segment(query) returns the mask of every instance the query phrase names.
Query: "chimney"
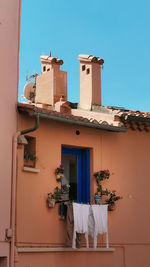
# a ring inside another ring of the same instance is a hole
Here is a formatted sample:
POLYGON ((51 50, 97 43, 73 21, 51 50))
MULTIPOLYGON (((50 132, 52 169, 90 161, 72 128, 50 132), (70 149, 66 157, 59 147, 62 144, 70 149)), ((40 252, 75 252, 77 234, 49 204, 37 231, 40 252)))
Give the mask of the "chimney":
POLYGON ((51 105, 53 106, 56 102, 60 100, 60 98, 66 101, 67 99, 67 72, 61 71, 59 66, 63 64, 63 60, 49 56, 42 56, 40 57, 41 63, 41 75, 37 77, 36 84, 36 98, 35 102, 37 103, 51 105))
POLYGON ((92 104, 101 105, 101 66, 103 66, 104 60, 90 55, 79 55, 78 59, 80 62, 80 101, 79 108, 87 110, 91 110, 92 104))

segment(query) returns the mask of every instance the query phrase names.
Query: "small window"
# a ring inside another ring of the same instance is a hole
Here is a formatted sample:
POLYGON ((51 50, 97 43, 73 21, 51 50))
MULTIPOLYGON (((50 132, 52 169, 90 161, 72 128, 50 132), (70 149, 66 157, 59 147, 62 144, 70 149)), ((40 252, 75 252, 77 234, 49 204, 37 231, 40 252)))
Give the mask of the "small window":
POLYGON ((82 65, 82 71, 85 71, 85 65, 82 65))
POLYGON ((26 167, 30 167, 35 168, 36 162, 36 139, 33 137, 29 136, 25 136, 26 140, 27 138, 28 145, 27 143, 24 147, 24 166, 26 167))
POLYGON ((86 74, 89 74, 90 73, 90 69, 89 68, 86 70, 86 74))
POLYGON ((43 72, 47 71, 46 70, 46 66, 43 67, 43 72))
POLYGON ((50 71, 50 68, 48 68, 47 71, 50 71))

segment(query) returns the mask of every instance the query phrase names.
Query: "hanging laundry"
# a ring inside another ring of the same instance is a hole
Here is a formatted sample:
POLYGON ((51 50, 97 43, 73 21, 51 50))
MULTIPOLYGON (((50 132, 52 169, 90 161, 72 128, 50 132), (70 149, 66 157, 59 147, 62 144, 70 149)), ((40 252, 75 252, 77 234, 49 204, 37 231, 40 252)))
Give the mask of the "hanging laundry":
MULTIPOLYGON (((69 247, 72 243, 73 230, 74 224, 73 208, 73 207, 72 203, 68 203, 67 206, 67 226, 66 241, 66 246, 69 247)), ((79 248, 81 247, 81 235, 77 233, 76 238, 76 247, 79 248)))
POLYGON ((60 220, 61 219, 65 220, 67 216, 67 204, 63 203, 60 203, 59 206, 59 211, 58 212, 60 216, 60 220))
POLYGON ((107 249, 109 247, 108 240, 108 234, 107 219, 107 215, 108 205, 93 205, 91 206, 92 208, 94 220, 95 225, 94 226, 94 248, 98 247, 97 246, 97 236, 98 234, 102 234, 106 233, 106 245, 107 249))
POLYGON ((73 203, 73 208, 74 224, 73 239, 72 244, 72 248, 76 248, 76 239, 77 233, 85 233, 86 245, 87 249, 89 247, 88 238, 88 225, 89 209, 90 205, 86 204, 83 204, 73 203))
POLYGON ((95 224, 93 213, 92 206, 90 206, 89 209, 88 224, 88 234, 93 238, 94 238, 94 234, 95 224))

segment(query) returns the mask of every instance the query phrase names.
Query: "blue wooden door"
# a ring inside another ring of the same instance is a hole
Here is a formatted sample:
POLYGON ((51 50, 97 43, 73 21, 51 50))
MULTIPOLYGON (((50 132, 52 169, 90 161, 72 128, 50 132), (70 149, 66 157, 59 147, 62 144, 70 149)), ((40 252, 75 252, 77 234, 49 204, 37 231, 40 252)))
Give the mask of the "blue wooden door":
POLYGON ((77 189, 78 193, 77 196, 77 201, 80 203, 90 203, 90 167, 89 169, 90 162, 89 158, 90 156, 89 149, 78 149, 74 148, 62 147, 62 158, 64 154, 65 155, 75 155, 77 158, 77 189))

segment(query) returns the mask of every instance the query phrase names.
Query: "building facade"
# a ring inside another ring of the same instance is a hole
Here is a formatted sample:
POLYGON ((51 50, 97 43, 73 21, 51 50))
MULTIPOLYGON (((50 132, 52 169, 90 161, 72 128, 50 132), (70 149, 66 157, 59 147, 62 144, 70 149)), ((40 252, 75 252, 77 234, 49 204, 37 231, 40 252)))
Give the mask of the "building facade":
POLYGON ((17 130, 17 116, 16 107, 18 96, 18 86, 19 64, 19 53, 20 31, 20 0, 2 0, 0 3, 0 33, 1 37, 0 48, 0 86, 1 96, 0 103, 1 121, 0 144, 1 149, 0 162, 0 215, 0 266, 5 267, 11 265, 10 257, 11 239, 13 234, 11 222, 12 222, 11 208, 12 204, 12 193, 11 189, 12 185, 12 150, 13 136, 17 130))
POLYGON ((65 73, 61 77, 60 64, 57 58, 48 57, 42 58, 42 74, 37 80, 36 93, 39 98, 32 99, 32 103, 17 104, 19 117, 18 122, 19 131, 27 129, 22 136, 26 139, 18 144, 17 200, 16 205, 16 244, 17 258, 16 267, 27 266, 37 267, 44 266, 84 266, 99 265, 110 267, 118 266, 125 267, 147 267, 150 263, 149 251, 150 247, 150 233, 149 229, 150 217, 148 210, 149 204, 149 175, 150 169, 149 160, 150 142, 149 144, 150 117, 149 113, 136 112, 127 110, 120 110, 110 107, 101 106, 100 98, 96 99, 97 91, 101 90, 101 85, 97 85, 95 81, 100 82, 100 71, 104 60, 86 55, 79 55, 80 65, 81 103, 77 105, 66 101, 66 90, 65 73), (104 182, 104 187, 117 192, 123 198, 116 203, 115 210, 108 212, 108 224, 109 248, 106 249, 105 234, 99 236, 97 249, 93 249, 93 240, 90 238, 90 248, 85 248, 85 240, 82 236, 82 248, 76 250, 66 246, 66 220, 60 219, 60 214, 58 210, 60 203, 56 203, 55 208, 48 208, 47 203, 48 192, 53 192, 56 186, 62 187, 56 179, 55 169, 62 164, 70 178, 65 177, 67 183, 73 184, 75 201, 94 203, 94 195, 96 191, 96 183, 93 174, 100 170, 110 169, 110 180, 104 182), (60 92, 55 73, 55 68, 62 79, 61 81, 62 87, 60 92), (29 159, 33 162, 27 165, 27 153, 35 156, 29 159), (48 98, 48 103, 42 100, 48 98), (44 99, 41 92, 44 92, 44 99), (39 123, 36 122, 39 117, 39 123))

